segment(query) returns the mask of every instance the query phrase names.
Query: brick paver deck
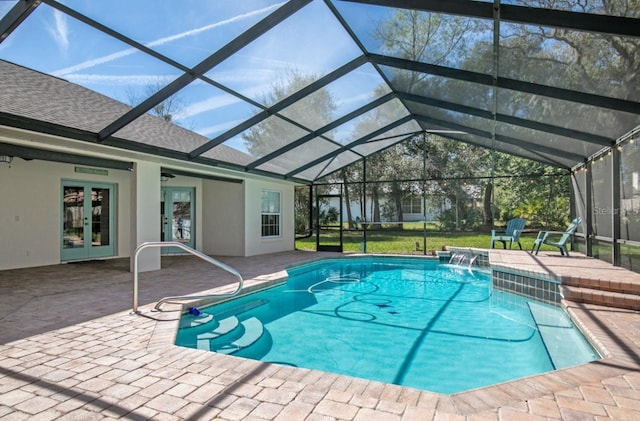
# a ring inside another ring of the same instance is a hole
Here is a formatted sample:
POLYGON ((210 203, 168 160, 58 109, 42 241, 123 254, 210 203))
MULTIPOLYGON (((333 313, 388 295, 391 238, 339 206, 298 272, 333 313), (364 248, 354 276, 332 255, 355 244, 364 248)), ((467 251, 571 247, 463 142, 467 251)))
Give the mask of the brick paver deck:
MULTIPOLYGON (((199 292, 231 284, 235 279, 197 259, 186 257, 163 258, 163 270, 141 274, 140 293, 142 315, 131 314, 132 277, 128 270, 128 259, 52 266, 0 272, 0 420, 99 420, 104 419, 153 420, 248 420, 447 420, 640 419, 640 312, 569 303, 568 310, 605 355, 600 361, 453 395, 445 395, 318 371, 259 362, 171 345, 179 311, 170 305, 161 313, 151 311, 153 303, 163 296, 199 292)), ((493 262, 533 272, 541 271, 559 276, 580 272, 599 279, 637 279, 638 275, 576 254, 562 259, 555 253, 542 253, 534 257, 522 251, 491 250, 493 262)), ((240 270, 249 285, 283 276, 286 265, 330 255, 301 252, 291 252, 251 258, 220 258, 240 270)))

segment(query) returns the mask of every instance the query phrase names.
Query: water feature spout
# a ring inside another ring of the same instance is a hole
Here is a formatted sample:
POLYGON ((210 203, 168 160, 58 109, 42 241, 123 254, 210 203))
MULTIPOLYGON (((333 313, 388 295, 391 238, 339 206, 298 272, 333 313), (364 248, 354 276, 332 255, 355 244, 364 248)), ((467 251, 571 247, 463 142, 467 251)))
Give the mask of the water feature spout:
POLYGON ((471 269, 475 261, 476 261, 478 257, 477 255, 472 257, 469 260, 468 268, 471 269))
POLYGON ((451 256, 449 263, 450 264, 458 266, 465 266, 470 269, 476 261, 478 257, 477 255, 473 255, 470 253, 462 253, 454 252, 451 256))

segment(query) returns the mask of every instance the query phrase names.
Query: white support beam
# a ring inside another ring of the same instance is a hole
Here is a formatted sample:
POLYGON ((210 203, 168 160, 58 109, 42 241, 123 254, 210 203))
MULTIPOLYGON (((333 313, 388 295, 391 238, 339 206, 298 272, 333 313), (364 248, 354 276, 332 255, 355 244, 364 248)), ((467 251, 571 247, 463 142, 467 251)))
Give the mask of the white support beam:
MULTIPOLYGON (((160 233, 161 223, 160 219, 161 187, 161 165, 147 162, 136 162, 131 175, 131 208, 130 249, 132 253, 141 243, 160 241, 160 233)), ((161 269, 160 248, 146 249, 139 256, 138 267, 141 272, 161 269)), ((133 271, 133 258, 130 267, 133 271)))

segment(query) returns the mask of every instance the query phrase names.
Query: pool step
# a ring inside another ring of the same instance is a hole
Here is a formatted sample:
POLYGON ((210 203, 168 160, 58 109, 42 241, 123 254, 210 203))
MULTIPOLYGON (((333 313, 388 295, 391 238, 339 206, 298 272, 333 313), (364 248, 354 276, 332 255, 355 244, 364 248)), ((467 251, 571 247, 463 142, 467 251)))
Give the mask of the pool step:
POLYGON ((232 316, 227 318, 219 320, 217 327, 207 332, 200 334, 196 336, 197 346, 198 349, 210 350, 212 340, 216 339, 228 334, 236 329, 240 325, 239 320, 234 316, 232 316))
POLYGON ((562 317, 554 312, 550 312, 547 306, 533 301, 529 301, 528 306, 548 354, 555 369, 568 367, 576 365, 584 361, 583 355, 592 355, 595 360, 597 357, 593 350, 583 338, 579 331, 575 330, 570 320, 562 317))
POLYGON ((636 274, 629 274, 626 279, 619 279, 614 280, 602 279, 585 279, 577 277, 566 278, 562 280, 563 285, 606 291, 621 293, 625 294, 640 295, 640 275, 636 274))
POLYGON ((238 316, 243 313, 267 304, 269 301, 265 299, 254 299, 243 303, 233 305, 224 309, 210 308, 206 308, 197 316, 187 313, 182 315, 180 322, 180 330, 182 334, 177 335, 185 339, 182 344, 186 346, 195 346, 195 341, 200 334, 209 333, 216 329, 222 320, 232 317, 238 316), (193 340, 187 340, 189 336, 193 340))
POLYGON ((269 303, 269 300, 265 299, 254 299, 227 309, 215 314, 214 318, 222 319, 248 311, 269 303))
POLYGON ((180 321, 180 329, 187 329, 202 326, 213 321, 214 317, 212 314, 202 313, 197 316, 189 314, 182 317, 180 321))
POLYGON ((614 280, 604 279, 586 279, 577 277, 563 278, 560 290, 565 300, 576 302, 586 303, 625 309, 640 310, 640 275, 634 274, 630 274, 624 279, 619 279, 614 280))
POLYGON ((565 300, 582 303, 593 304, 610 307, 635 310, 640 310, 640 292, 621 292, 589 287, 577 286, 564 284, 560 286, 560 291, 565 300))
POLYGON ((251 317, 240 324, 244 329, 243 335, 234 341, 218 346, 210 350, 224 354, 231 354, 236 352, 251 345, 260 339, 264 331, 264 327, 261 321, 255 317, 251 317))
POLYGON ((241 322, 234 316, 221 320, 218 326, 214 330, 197 335, 197 349, 227 354, 231 354, 251 345, 261 337, 264 331, 263 324, 258 318, 252 317, 241 322))

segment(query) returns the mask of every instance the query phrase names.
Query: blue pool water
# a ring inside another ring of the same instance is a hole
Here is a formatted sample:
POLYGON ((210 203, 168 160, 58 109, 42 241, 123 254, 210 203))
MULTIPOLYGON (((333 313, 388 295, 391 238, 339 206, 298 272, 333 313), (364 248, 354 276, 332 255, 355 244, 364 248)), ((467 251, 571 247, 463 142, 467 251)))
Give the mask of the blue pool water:
POLYGON ((264 361, 315 369, 417 388, 440 393, 454 393, 590 361, 600 358, 560 308, 494 289, 489 274, 422 259, 367 258, 335 259, 303 266, 289 270, 290 277, 285 284, 200 310, 203 314, 183 316, 175 344, 264 361))

